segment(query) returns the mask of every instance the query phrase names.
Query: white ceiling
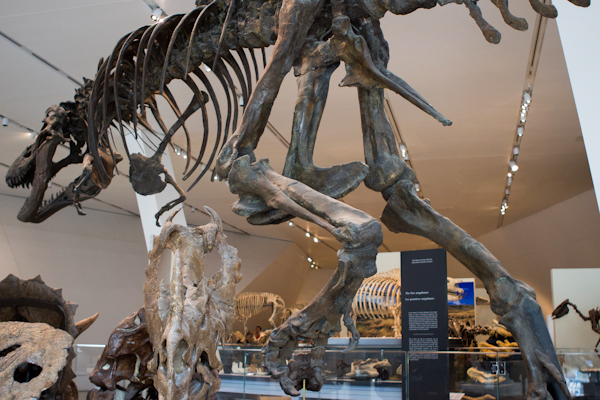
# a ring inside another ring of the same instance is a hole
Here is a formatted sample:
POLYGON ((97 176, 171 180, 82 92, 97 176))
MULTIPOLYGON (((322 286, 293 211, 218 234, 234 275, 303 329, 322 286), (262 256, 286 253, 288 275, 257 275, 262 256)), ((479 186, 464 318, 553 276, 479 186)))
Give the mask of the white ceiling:
MULTIPOLYGON (((464 6, 452 4, 403 16, 387 15, 381 22, 390 47, 390 70, 405 80, 454 124, 446 128, 395 94, 388 94, 424 193, 435 208, 475 236, 496 230, 509 158, 518 116, 532 33, 515 31, 503 23, 497 10, 491 3, 480 3, 485 18, 503 34, 499 46, 487 43, 464 6)), ((562 50, 555 22, 549 20, 519 160, 520 168, 513 185, 505 225, 590 189, 592 185, 562 50)), ((142 25, 151 23, 149 10, 140 0, 0 0, 0 30, 75 79, 93 78, 99 58, 108 56, 119 38, 142 25)), ((0 114, 33 129, 40 129, 46 107, 72 98, 76 84, 12 43, 0 36, 0 114)), ((344 75, 341 67, 333 76, 331 90, 315 149, 315 164, 327 166, 363 159, 359 111, 355 88, 337 88, 344 75)), ((251 234, 293 241, 325 267, 334 267, 336 242, 325 232, 301 221, 296 223, 330 244, 312 243, 301 230, 287 226, 253 227, 229 209, 235 198, 222 181, 213 183, 207 178, 189 193, 188 203, 198 208, 206 204, 216 210, 226 222, 251 234)), ((289 140, 297 84, 292 76, 287 76, 269 121, 289 140)), ((33 141, 21 127, 12 124, 0 129, 0 163, 9 164, 33 141)), ((137 213, 135 196, 126 178, 119 175, 99 199, 137 213)), ((269 158, 273 167, 281 172, 287 149, 267 131, 256 150, 257 157, 269 158)), ((361 186, 345 201, 378 217, 385 205, 380 195, 361 186)), ((384 250, 397 251, 433 247, 427 240, 406 235, 395 235, 384 229, 384 250)), ((158 0, 167 14, 191 11, 194 0, 158 0)), ((525 2, 511 4, 513 13, 526 18, 532 27, 536 15, 525 2)), ((54 182, 65 185, 82 171, 73 166, 69 171, 58 175, 54 182)), ((3 179, 0 185, 0 195, 27 195, 25 189, 9 189, 3 179)), ((188 211, 186 216, 190 224, 207 223, 204 215, 188 211)), ((62 213, 72 213, 76 223, 98 224, 103 222, 75 216, 75 209, 64 209, 62 213)), ((99 202, 89 201, 83 206, 122 212, 99 202)), ((172 155, 179 181, 184 164, 182 158, 172 155)), ((201 125, 197 122, 191 122, 192 131, 201 125)), ((187 97, 177 86, 174 92, 187 97)), ((183 144, 185 140, 176 137, 176 142, 183 144)))

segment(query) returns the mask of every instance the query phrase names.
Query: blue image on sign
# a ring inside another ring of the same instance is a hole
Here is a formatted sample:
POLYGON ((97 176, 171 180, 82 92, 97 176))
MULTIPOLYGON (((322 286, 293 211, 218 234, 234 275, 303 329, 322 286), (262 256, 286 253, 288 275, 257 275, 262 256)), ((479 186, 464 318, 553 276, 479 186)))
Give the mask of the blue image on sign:
POLYGON ((454 301, 448 301, 448 305, 475 305, 474 282, 460 282, 456 285, 464 291, 464 295, 461 299, 454 301))

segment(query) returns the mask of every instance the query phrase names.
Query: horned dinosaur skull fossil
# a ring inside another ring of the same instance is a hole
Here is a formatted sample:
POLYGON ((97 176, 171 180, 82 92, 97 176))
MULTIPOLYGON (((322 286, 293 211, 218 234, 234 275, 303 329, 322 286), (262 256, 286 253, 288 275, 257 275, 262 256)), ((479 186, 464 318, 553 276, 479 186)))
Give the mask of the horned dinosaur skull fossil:
POLYGON ((176 211, 170 215, 160 235, 155 238, 154 247, 150 254, 150 264, 146 272, 147 281, 144 287, 144 308, 149 336, 155 352, 147 368, 154 374, 154 385, 158 391, 160 399, 178 400, 189 399, 204 399, 216 393, 220 386, 218 371, 222 366, 217 355, 218 342, 224 343, 232 331, 235 320, 234 306, 235 284, 241 280, 240 263, 236 249, 227 244, 220 218, 212 209, 204 207, 211 216, 211 223, 193 229, 171 223, 176 211), (164 282, 157 283, 157 271, 161 256, 167 247, 177 254, 171 281, 168 285, 164 282), (204 276, 204 256, 215 248, 219 251, 222 261, 221 267, 211 279, 204 276))
POLYGON ((98 314, 75 323, 74 316, 77 305, 63 299, 62 290, 48 287, 39 276, 28 280, 22 280, 11 274, 0 282, 0 373, 0 398, 21 399, 37 398, 47 400, 77 400, 77 387, 73 381, 75 375, 71 368, 71 362, 76 356, 71 346, 74 340, 97 319, 98 314))

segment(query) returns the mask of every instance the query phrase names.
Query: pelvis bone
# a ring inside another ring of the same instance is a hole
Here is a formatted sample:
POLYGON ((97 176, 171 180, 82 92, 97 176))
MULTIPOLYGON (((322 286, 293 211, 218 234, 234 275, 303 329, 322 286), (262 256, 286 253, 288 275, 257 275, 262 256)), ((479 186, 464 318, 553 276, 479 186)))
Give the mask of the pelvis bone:
POLYGON ((171 223, 176 212, 171 214, 159 236, 155 238, 154 247, 150 254, 150 264, 146 271, 147 281, 144 287, 144 308, 147 321, 147 328, 154 351, 153 359, 149 362, 148 368, 154 376, 154 385, 159 394, 159 399, 180 400, 204 399, 216 393, 220 386, 218 371, 222 366, 217 356, 217 346, 231 334, 235 320, 234 306, 235 302, 235 284, 241 280, 240 263, 236 249, 226 243, 220 218, 212 209, 205 207, 213 221, 201 227, 189 228, 171 223), (168 247, 176 254, 171 283, 157 282, 157 271, 162 253, 168 247), (216 247, 222 257, 221 269, 210 279, 204 276, 204 257, 216 247))

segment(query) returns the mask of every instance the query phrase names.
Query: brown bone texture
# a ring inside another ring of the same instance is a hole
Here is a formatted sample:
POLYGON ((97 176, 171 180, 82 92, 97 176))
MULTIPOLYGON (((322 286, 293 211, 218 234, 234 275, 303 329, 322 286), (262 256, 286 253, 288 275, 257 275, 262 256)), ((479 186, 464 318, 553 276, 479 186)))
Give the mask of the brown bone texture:
POLYGON ((120 381, 125 380, 130 382, 128 386, 124 388, 127 393, 137 394, 147 388, 152 388, 153 381, 152 376, 148 370, 147 365, 152 356, 152 349, 147 330, 147 326, 143 308, 119 323, 110 336, 107 344, 90 377, 90 381, 101 388, 89 391, 87 399, 94 400, 113 399, 120 381))
MULTIPOLYGON (((62 298, 62 289, 58 289, 47 286, 39 275, 29 280, 23 280, 11 274, 0 282, 0 322, 9 321, 18 321, 30 323, 41 323, 63 331, 70 335, 73 340, 92 325, 98 317, 98 313, 76 323, 74 316, 78 305, 62 298)), ((62 400, 77 399, 77 387, 73 381, 75 374, 71 368, 71 363, 75 356, 75 352, 70 348, 56 385, 46 391, 45 398, 50 399, 58 398, 62 400)))
POLYGON ((171 214, 159 236, 155 238, 154 247, 150 254, 150 264, 146 271, 147 281, 144 287, 144 310, 147 321, 147 329, 155 354, 148 365, 160 398, 172 400, 187 399, 204 399, 215 394, 220 386, 218 371, 222 366, 217 356, 217 346, 225 341, 233 331, 235 319, 235 284, 241 280, 240 268, 241 264, 236 249, 227 244, 220 218, 212 209, 204 207, 211 216, 211 223, 200 227, 190 228, 173 224, 172 219, 175 213, 171 214), (176 254, 171 283, 157 282, 157 271, 161 256, 167 248, 176 254), (210 278, 204 276, 204 256, 215 248, 221 254, 221 268, 210 278))
POLYGON ((69 355, 74 338, 64 330, 56 329, 45 323, 11 322, 1 322, 0 327, 0 398, 8 400, 21 400, 39 398, 43 391, 52 388, 61 376, 63 368, 70 362, 69 355), (30 378, 34 375, 32 371, 41 369, 38 376, 30 378))

